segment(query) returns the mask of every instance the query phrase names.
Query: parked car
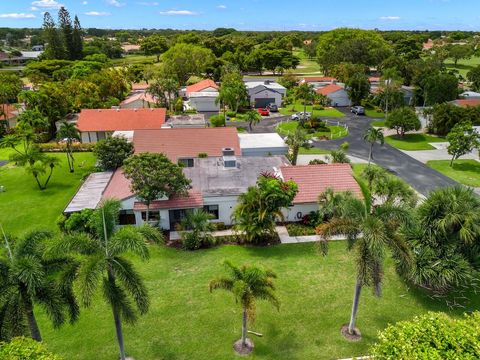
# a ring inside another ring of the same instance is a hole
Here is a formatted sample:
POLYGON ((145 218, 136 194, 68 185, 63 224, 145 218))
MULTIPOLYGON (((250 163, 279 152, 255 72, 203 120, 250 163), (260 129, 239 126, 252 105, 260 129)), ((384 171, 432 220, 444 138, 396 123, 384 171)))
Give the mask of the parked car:
POLYGON ((299 112, 291 115, 291 120, 298 120, 302 118, 306 118, 304 119, 308 120, 310 119, 312 115, 311 112, 299 112))
POLYGON ((362 106, 354 106, 351 108, 351 112, 357 115, 365 115, 365 108, 362 106))
POLYGON ((258 108, 257 110, 260 115, 263 116, 269 116, 270 114, 270 112, 268 108, 258 108))
POLYGON ((268 108, 270 112, 278 112, 278 107, 275 103, 271 103, 266 107, 268 108))

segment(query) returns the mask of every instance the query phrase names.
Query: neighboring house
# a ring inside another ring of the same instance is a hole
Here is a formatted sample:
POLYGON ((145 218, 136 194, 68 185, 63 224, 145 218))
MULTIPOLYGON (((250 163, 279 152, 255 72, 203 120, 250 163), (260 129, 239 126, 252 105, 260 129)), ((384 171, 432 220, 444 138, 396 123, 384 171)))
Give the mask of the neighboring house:
POLYGON ((414 98, 415 88, 412 86, 408 86, 402 85, 400 89, 404 96, 404 101, 405 105, 410 106, 412 106, 414 103, 414 98))
POLYGON ((44 45, 34 45, 33 47, 32 45, 31 51, 37 52, 42 51, 44 51, 44 45))
POLYGON ((336 84, 331 84, 324 87, 320 88, 316 90, 317 93, 326 96, 330 101, 332 106, 337 107, 343 107, 350 106, 351 102, 348 96, 348 94, 344 87, 336 84))
POLYGON ((332 188, 336 192, 341 192, 350 191, 357 196, 362 196, 361 190, 353 175, 352 169, 350 164, 322 164, 320 165, 284 166, 280 167, 280 173, 284 181, 292 180, 298 185, 298 192, 293 202, 293 204, 284 214, 287 221, 298 221, 310 212, 318 210, 318 196, 328 188, 332 188))
POLYGON ((4 123, 5 123, 7 128, 12 128, 16 126, 16 119, 19 114, 21 110, 17 108, 18 107, 12 104, 0 104, 0 121, 4 123))
POLYGON ((423 51, 428 51, 432 50, 433 46, 434 48, 434 43, 432 39, 428 39, 427 42, 423 43, 422 48, 423 51))
POLYGON ((166 114, 166 109, 162 108, 158 109, 83 109, 80 113, 76 115, 77 119, 77 127, 81 134, 82 143, 87 143, 96 142, 112 135, 116 131, 122 131, 146 129, 160 129, 165 122, 166 114))
POLYGON ((308 83, 310 85, 315 89, 323 87, 331 84, 335 84, 337 83, 337 79, 333 77, 305 77, 305 78, 301 80, 300 84, 308 83))
POLYGON ((243 156, 257 156, 264 157, 274 155, 286 155, 289 149, 282 137, 276 133, 268 133, 250 134, 244 133, 246 134, 238 134, 241 150, 243 156))
POLYGON ((476 98, 480 98, 480 93, 472 91, 466 91, 462 93, 461 92, 460 97, 463 98, 467 99, 476 98))
POLYGON ((135 53, 140 51, 141 47, 140 45, 130 44, 122 44, 121 48, 122 48, 124 54, 130 54, 135 53))
POLYGON ((262 108, 268 106, 268 104, 273 103, 280 107, 282 106, 282 101, 286 94, 286 88, 276 82, 268 80, 263 81, 246 81, 245 84, 247 88, 249 96, 250 102, 255 108, 262 108))
POLYGON ((195 84, 188 86, 180 91, 182 97, 186 97, 185 107, 188 109, 194 109, 200 112, 218 112, 220 108, 220 104, 216 101, 218 97, 219 93, 219 87, 213 80, 207 79, 199 82, 195 84))
POLYGON ((132 92, 136 92, 145 91, 148 89, 149 85, 150 84, 144 83, 132 83, 132 92))
POLYGON ((472 98, 468 99, 458 99, 451 102, 453 104, 460 107, 464 107, 471 106, 473 107, 480 106, 480 98, 472 98))
POLYGON ((153 108, 156 103, 156 98, 150 94, 144 91, 136 91, 127 96, 120 104, 120 108, 125 109, 153 108))
POLYGON ((169 116, 166 122, 161 128, 204 128, 208 127, 208 122, 204 114, 188 114, 184 115, 177 115, 169 116))

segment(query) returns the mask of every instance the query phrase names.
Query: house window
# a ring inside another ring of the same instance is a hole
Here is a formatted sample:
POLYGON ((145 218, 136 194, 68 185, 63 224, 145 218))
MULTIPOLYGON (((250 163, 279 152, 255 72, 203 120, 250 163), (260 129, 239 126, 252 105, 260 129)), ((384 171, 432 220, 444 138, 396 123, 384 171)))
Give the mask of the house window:
POLYGON ((183 158, 178 160, 178 164, 184 167, 194 167, 194 159, 192 158, 183 158))
MULTIPOLYGON (((159 221, 160 219, 160 212, 158 211, 149 211, 149 221, 159 221)), ((142 220, 145 221, 146 221, 146 211, 142 211, 141 216, 142 214, 142 220)))
POLYGON ((212 215, 212 220, 218 220, 219 218, 219 206, 217 205, 205 205, 204 207, 204 211, 212 215))
POLYGON ((135 225, 136 223, 135 215, 134 215, 133 211, 129 210, 121 210, 119 214, 119 225, 135 225))

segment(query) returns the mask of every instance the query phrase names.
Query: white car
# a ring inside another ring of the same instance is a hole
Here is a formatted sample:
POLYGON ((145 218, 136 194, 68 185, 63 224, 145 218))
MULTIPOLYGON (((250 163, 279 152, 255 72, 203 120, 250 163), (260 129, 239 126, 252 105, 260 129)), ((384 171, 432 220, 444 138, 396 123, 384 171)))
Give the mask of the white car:
POLYGON ((302 118, 309 119, 310 119, 312 115, 311 112, 299 112, 291 115, 291 120, 298 120, 302 118))

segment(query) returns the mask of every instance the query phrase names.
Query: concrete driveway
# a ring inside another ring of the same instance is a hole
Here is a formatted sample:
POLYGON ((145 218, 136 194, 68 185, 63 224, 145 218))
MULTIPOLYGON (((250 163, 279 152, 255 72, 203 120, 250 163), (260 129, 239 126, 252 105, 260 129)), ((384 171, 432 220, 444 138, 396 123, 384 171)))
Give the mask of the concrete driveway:
MULTIPOLYGON (((446 149, 437 149, 435 150, 430 150, 410 151, 406 151, 402 150, 402 152, 419 161, 423 163, 426 163, 431 160, 451 160, 451 156, 446 149)), ((479 155, 477 150, 475 150, 468 154, 461 157, 460 159, 472 159, 477 160, 479 159, 479 155)))

